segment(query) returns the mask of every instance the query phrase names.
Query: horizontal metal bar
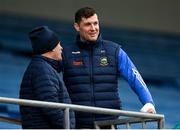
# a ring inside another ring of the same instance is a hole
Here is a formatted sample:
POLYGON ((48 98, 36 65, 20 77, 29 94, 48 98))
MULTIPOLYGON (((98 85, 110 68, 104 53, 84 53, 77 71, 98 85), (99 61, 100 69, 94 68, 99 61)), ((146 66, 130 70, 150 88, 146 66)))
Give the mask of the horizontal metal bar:
POLYGON ((163 119, 164 117, 164 115, 160 114, 154 114, 138 112, 128 111, 112 109, 96 107, 85 106, 81 105, 75 105, 71 104, 57 103, 51 102, 37 101, 33 100, 19 99, 12 98, 0 97, 0 102, 3 103, 17 104, 27 106, 42 107, 55 108, 59 108, 63 109, 68 108, 72 110, 84 112, 87 112, 99 114, 116 115, 126 116, 133 117, 147 118, 158 119, 163 119))
POLYGON ((119 125, 128 123, 132 124, 135 123, 150 122, 156 122, 154 121, 158 122, 160 120, 158 119, 152 119, 138 118, 130 117, 132 118, 123 118, 115 120, 111 120, 99 121, 95 121, 96 124, 100 126, 111 125, 111 124, 115 125, 119 125))
POLYGON ((20 125, 21 125, 21 121, 20 120, 7 117, 4 117, 0 116, 0 122, 6 122, 15 124, 20 125))

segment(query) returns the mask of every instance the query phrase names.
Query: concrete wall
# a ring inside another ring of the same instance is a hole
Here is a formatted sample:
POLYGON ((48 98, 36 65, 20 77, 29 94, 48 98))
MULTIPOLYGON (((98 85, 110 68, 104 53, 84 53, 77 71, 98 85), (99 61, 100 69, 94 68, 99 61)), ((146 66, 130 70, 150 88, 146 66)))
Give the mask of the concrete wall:
POLYGON ((25 15, 30 16, 34 16, 53 19, 58 20, 63 20, 73 22, 74 13, 78 8, 86 6, 91 6, 97 9, 100 19, 101 24, 105 25, 110 26, 125 28, 134 28, 150 30, 157 31, 162 31, 176 33, 180 33, 180 0, 0 0, 0 12, 7 13, 12 13, 25 15))

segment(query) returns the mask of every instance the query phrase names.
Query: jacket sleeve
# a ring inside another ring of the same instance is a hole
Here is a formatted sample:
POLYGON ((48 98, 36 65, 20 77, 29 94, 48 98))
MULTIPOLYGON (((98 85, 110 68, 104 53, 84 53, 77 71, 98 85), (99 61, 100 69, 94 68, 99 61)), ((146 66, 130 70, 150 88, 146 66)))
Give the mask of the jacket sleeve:
POLYGON ((151 103, 154 104, 152 97, 147 87, 140 74, 134 65, 131 60, 125 52, 120 48, 118 55, 118 69, 120 73, 124 78, 126 80, 127 80, 130 86, 137 95, 139 99, 143 105, 147 103, 151 103))
MULTIPOLYGON (((61 98, 62 100, 63 98, 62 89, 63 88, 59 87, 59 83, 58 79, 51 74, 52 73, 47 73, 47 70, 43 70, 45 69, 43 67, 38 74, 39 75, 35 75, 33 83, 34 83, 34 87, 33 85, 35 95, 37 99, 37 100, 50 102, 54 102, 59 103, 61 98), (59 89, 61 90, 58 90, 59 89)), ((45 116, 46 120, 52 125, 52 128, 63 128, 63 111, 62 109, 52 108, 40 108, 45 116)))

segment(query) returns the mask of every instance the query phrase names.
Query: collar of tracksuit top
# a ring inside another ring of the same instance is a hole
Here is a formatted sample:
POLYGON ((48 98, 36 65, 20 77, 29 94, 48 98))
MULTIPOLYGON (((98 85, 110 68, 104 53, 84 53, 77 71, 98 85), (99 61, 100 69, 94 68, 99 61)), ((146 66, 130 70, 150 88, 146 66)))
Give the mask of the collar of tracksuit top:
POLYGON ((80 48, 87 49, 90 47, 94 47, 98 45, 97 44, 101 42, 102 40, 101 34, 100 33, 96 41, 83 41, 80 39, 80 35, 77 35, 76 40, 76 42, 80 48))
MULTIPOLYGON (((103 41, 101 34, 100 33, 96 41, 83 41, 80 39, 80 35, 77 35, 76 39, 76 43, 79 47, 80 48, 86 50, 87 50, 98 47, 102 50, 104 50, 102 49, 106 50, 104 46, 103 41)), ((103 56, 107 57, 106 52, 107 51, 103 52, 102 51, 101 56, 103 56)))
POLYGON ((63 67, 62 68, 62 63, 63 62, 59 61, 49 58, 39 55, 34 56, 37 58, 41 58, 47 62, 49 64, 59 73, 61 72, 63 67))

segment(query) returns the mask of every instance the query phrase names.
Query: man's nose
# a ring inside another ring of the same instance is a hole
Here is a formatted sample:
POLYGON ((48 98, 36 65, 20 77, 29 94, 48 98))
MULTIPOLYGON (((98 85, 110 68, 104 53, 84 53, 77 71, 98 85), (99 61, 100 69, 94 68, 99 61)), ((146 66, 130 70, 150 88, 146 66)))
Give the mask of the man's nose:
POLYGON ((95 27, 92 23, 91 28, 91 30, 95 30, 95 27))
POLYGON ((63 48, 64 47, 60 46, 60 50, 63 50, 63 48))

